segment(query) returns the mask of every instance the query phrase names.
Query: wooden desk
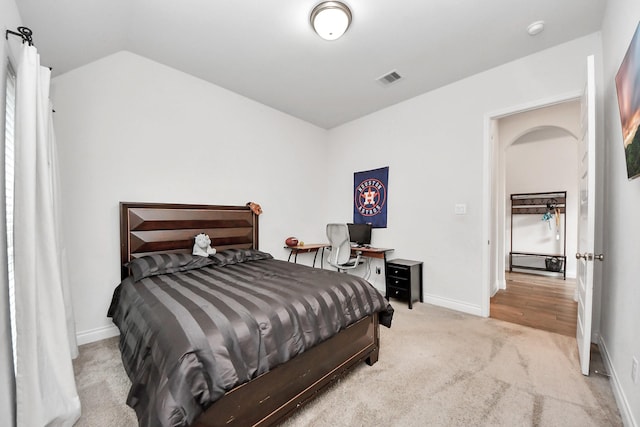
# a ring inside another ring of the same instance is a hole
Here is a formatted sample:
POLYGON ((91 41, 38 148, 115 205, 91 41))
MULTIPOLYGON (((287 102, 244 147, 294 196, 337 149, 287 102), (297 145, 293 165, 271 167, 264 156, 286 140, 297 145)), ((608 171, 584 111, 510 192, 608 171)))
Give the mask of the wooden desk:
POLYGON ((395 249, 390 248, 364 247, 352 247, 351 250, 352 255, 356 256, 359 252, 361 256, 372 258, 383 259, 383 278, 386 285, 387 279, 387 260, 386 256, 387 252, 391 252, 395 249))
POLYGON ((363 256, 372 258, 376 258, 385 260, 386 265, 386 253, 394 250, 395 249, 388 248, 366 247, 352 247, 351 250, 352 254, 355 255, 359 253, 363 256))
MULTIPOLYGON (((297 263, 297 257, 298 253, 305 253, 314 252, 315 254, 312 266, 315 267, 316 260, 319 252, 321 253, 321 264, 320 268, 323 268, 324 249, 332 246, 326 243, 315 243, 313 244, 305 244, 301 246, 286 246, 283 248, 291 250, 288 259, 290 263, 292 255, 294 258, 294 262, 297 263)), ((351 250, 352 256, 356 256, 359 252, 361 256, 365 257, 381 259, 384 261, 384 278, 386 282, 386 254, 395 250, 391 248, 363 247, 352 247, 351 250)))
POLYGON ((323 260, 324 248, 331 246, 327 244, 322 243, 318 244, 307 244, 295 246, 287 246, 283 247, 290 250, 288 261, 290 262, 292 254, 294 257, 294 262, 297 263, 297 257, 298 253, 304 253, 315 252, 313 263, 312 267, 315 267, 316 259, 319 251, 321 251, 321 268, 323 268, 323 260))

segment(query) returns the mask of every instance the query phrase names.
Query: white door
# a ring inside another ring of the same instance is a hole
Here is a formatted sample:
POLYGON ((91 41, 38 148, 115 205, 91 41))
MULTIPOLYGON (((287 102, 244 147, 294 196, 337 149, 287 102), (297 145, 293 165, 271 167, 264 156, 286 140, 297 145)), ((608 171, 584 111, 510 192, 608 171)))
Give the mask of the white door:
POLYGON ((577 269, 577 292, 578 310, 576 335, 582 374, 589 375, 592 316, 594 253, 595 214, 595 94, 594 57, 590 55, 587 59, 587 81, 581 102, 581 137, 578 142, 579 197, 578 220, 577 269))

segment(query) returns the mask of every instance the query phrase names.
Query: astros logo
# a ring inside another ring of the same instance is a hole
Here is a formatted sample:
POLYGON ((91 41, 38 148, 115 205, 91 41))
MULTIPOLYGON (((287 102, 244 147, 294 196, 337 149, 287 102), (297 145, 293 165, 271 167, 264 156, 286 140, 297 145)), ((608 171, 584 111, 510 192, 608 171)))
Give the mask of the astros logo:
POLYGON ((371 178, 363 181, 356 187, 355 196, 355 204, 360 214, 364 216, 374 216, 380 213, 386 201, 386 188, 380 180, 371 178))

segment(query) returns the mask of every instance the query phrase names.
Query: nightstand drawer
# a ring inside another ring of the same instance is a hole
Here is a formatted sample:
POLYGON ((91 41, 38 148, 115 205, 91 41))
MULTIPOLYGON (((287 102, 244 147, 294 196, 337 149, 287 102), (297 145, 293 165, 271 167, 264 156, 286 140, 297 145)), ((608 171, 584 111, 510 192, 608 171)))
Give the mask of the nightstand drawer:
POLYGON ((387 280, 387 286, 391 287, 405 290, 409 290, 411 282, 409 278, 392 277, 388 277, 387 280))
POLYGON ((396 278, 410 279, 411 275, 411 271, 409 267, 399 265, 395 264, 387 264, 387 275, 392 276, 396 278))
POLYGON ((404 300, 409 300, 409 290, 407 289, 403 289, 390 286, 387 288, 388 296, 389 297, 395 298, 399 299, 404 300))

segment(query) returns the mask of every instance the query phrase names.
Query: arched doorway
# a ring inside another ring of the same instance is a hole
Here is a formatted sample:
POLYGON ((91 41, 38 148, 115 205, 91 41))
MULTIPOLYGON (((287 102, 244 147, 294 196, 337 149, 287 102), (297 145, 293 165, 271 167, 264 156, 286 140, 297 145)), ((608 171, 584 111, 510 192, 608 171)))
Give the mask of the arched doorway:
POLYGON ((575 253, 577 229, 577 198, 578 194, 577 163, 577 138, 580 116, 580 105, 578 101, 569 101, 500 117, 495 124, 494 137, 496 146, 495 196, 497 211, 495 229, 497 251, 495 282, 490 305, 490 316, 513 322, 571 335, 575 333, 575 304, 573 300, 575 271, 575 259, 567 256, 566 263, 567 280, 558 279, 556 274, 540 271, 520 270, 509 273, 509 250, 519 251, 548 253, 555 250, 544 245, 565 244, 553 238, 560 236, 540 218, 531 216, 525 219, 525 232, 518 228, 519 238, 515 243, 511 243, 510 214, 510 194, 556 191, 567 191, 566 234, 566 254, 575 253))

